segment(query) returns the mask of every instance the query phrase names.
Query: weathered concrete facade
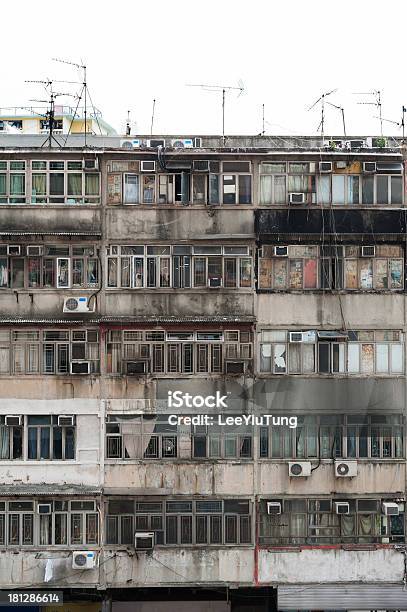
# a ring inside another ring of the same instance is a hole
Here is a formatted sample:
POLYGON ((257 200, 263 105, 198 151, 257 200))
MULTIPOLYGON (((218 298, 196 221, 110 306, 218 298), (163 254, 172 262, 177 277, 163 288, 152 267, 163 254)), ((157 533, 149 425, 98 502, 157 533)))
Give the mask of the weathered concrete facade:
POLYGON ((36 138, 0 136, 0 436, 0 587, 5 588, 43 584, 47 567, 52 576, 46 588, 87 588, 114 594, 115 589, 285 587, 301 582, 311 590, 320 582, 338 589, 353 584, 401 586, 405 581, 404 506, 406 492, 405 429, 406 405, 405 181, 403 145, 331 148, 306 137, 283 148, 272 138, 202 138, 193 149, 172 147, 173 137, 165 137, 165 149, 147 146, 148 137, 140 137, 142 146, 131 151, 120 138, 91 138, 85 150, 80 137, 69 137, 67 149, 42 149, 36 138), (218 417, 268 414, 297 420, 293 423, 218 426, 218 417), (224 404, 170 406, 167 397, 176 390, 183 396, 224 397, 224 404), (168 414, 209 414, 214 424, 168 423, 168 414), (74 552, 93 551, 96 565, 86 570, 73 566, 74 552), (337 473, 341 463, 351 474, 337 473))

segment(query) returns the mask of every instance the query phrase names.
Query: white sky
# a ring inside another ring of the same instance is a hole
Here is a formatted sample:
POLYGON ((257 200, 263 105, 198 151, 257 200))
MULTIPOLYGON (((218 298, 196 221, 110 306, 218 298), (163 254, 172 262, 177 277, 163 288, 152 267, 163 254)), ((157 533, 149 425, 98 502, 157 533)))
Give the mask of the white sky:
MULTIPOLYGON (((407 89, 404 78, 405 49, 404 33, 407 4, 404 0, 395 0, 388 4, 374 0, 282 0, 205 0, 199 3, 195 0, 116 0, 108 3, 92 0, 72 0, 65 2, 24 0, 15 5, 3 0, 3 18, 7 16, 7 4, 11 15, 3 21, 0 43, 2 61, 0 107, 26 105, 30 98, 44 98, 42 86, 24 84, 24 80, 46 78, 75 80, 79 75, 76 69, 51 61, 56 57, 78 61, 82 58, 88 66, 88 85, 94 104, 102 110, 104 119, 123 133, 128 109, 134 124, 133 133, 149 133, 153 98, 157 99, 154 134, 221 134, 221 94, 188 87, 185 83, 203 83, 235 86, 241 78, 246 92, 238 98, 235 91, 226 98, 226 134, 255 134, 261 132, 261 105, 265 104, 266 134, 315 134, 321 117, 318 110, 306 110, 324 91, 339 88, 328 100, 345 108, 347 134, 379 134, 379 120, 372 118, 378 114, 375 106, 357 105, 358 100, 372 101, 373 97, 352 94, 382 89, 382 116, 399 122, 402 104, 407 105, 407 89)), ((327 106, 325 134, 342 134, 341 112, 327 106)), ((398 127, 385 122, 384 134, 400 134, 398 127)), ((74 91, 76 86, 58 85, 59 91, 74 91)), ((72 98, 59 98, 60 103, 73 104, 72 98)))

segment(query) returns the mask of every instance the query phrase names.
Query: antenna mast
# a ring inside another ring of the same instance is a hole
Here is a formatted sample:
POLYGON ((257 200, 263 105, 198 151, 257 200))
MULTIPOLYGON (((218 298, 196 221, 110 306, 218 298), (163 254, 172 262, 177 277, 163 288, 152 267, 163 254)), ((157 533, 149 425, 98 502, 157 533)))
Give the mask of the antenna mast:
POLYGON ((153 126, 154 122, 155 112, 156 99, 153 99, 152 114, 151 120, 150 135, 153 135, 153 126))
POLYGON ((328 101, 325 103, 341 111, 343 128, 344 135, 345 141, 346 139, 346 133, 345 116, 345 112, 343 107, 336 105, 328 101))
POLYGON ((325 98, 338 90, 334 89, 329 91, 322 94, 307 110, 309 111, 313 109, 316 105, 320 103, 321 105, 321 120, 319 126, 318 124, 317 132, 320 128, 321 130, 321 138, 323 142, 324 137, 325 115, 325 98))
POLYGON ((61 59, 57 58, 51 58, 57 62, 62 63, 73 66, 83 71, 82 89, 79 95, 79 102, 81 99, 83 93, 84 96, 84 146, 86 149, 87 143, 87 88, 87 69, 85 64, 80 64, 66 60, 61 59))
POLYGON ((379 114, 378 118, 380 122, 380 134, 383 138, 383 124, 382 109, 381 94, 381 90, 374 90, 370 92, 356 92, 360 95, 367 95, 376 97, 374 102, 359 102, 356 104, 365 105, 371 105, 375 106, 378 110, 379 114))
POLYGON ((239 81, 237 87, 231 86, 218 85, 200 84, 187 84, 188 87, 198 87, 205 90, 214 92, 221 91, 222 93, 222 132, 223 144, 225 141, 225 98, 226 92, 232 91, 234 90, 239 92, 238 97, 245 91, 244 86, 242 81, 239 81))

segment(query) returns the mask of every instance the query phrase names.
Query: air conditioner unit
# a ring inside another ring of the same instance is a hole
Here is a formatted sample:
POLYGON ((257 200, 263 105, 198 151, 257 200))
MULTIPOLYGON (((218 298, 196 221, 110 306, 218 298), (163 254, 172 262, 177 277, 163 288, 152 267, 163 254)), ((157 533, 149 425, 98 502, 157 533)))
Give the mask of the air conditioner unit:
POLYGON ((94 312, 95 308, 95 300, 93 300, 93 307, 89 307, 89 301, 88 297, 80 296, 82 297, 68 297, 64 298, 63 312, 68 313, 72 313, 83 312, 81 313, 90 312, 94 312))
POLYGON ((87 171, 91 171, 98 170, 99 168, 99 163, 98 158, 94 158, 86 159, 86 158, 82 160, 82 166, 83 170, 87 171))
POLYGON ((165 139, 149 139, 151 140, 147 140, 147 147, 152 148, 165 147, 165 139))
POLYGON ((196 137, 192 140, 194 140, 194 148, 201 148, 202 144, 202 138, 198 137, 196 137))
POLYGON ((382 502, 381 506, 382 512, 382 514, 387 515, 399 515, 400 512, 398 504, 393 502, 382 502))
POLYGON ((90 362, 88 361, 71 361, 70 366, 70 373, 74 375, 86 375, 90 373, 90 362))
POLYGON ((72 568, 75 569, 86 570, 95 568, 97 564, 97 559, 96 552, 90 551, 75 551, 72 555, 72 568))
POLYGON ((171 141, 171 146, 175 148, 192 148, 194 147, 194 143, 192 139, 175 139, 171 141))
POLYGON ((125 140, 121 140, 120 143, 120 147, 126 149, 130 149, 139 148, 141 143, 139 139, 127 139, 125 140))
POLYGON ((5 425, 10 426, 21 426, 23 422, 23 416, 21 415, 6 415, 5 418, 5 425))
POLYGON ((27 246, 27 255, 30 256, 39 256, 43 255, 43 246, 41 245, 31 245, 27 246))
POLYGON ((331 173, 332 171, 332 162, 328 161, 321 161, 323 162, 319 162, 319 172, 322 173, 331 173))
POLYGON ((366 173, 375 173, 376 171, 376 162, 363 162, 363 172, 366 173))
POLYGON ((350 510, 350 507, 348 502, 334 502, 335 513, 338 514, 349 514, 350 510))
POLYGON ((288 255, 288 246, 274 246, 274 256, 277 257, 287 257, 288 255))
POLYGON ((222 287, 222 278, 220 277, 210 277, 208 280, 208 287, 211 288, 218 288, 222 287))
POLYGON ((156 162, 154 161, 141 161, 141 172, 155 172, 156 166, 156 162))
POLYGON ((21 246, 19 245, 7 245, 7 254, 10 255, 21 255, 21 246))
POLYGON ((367 148, 366 140, 362 139, 355 139, 353 140, 346 141, 346 148, 350 149, 351 150, 356 149, 367 148))
POLYGON ((349 461, 335 460, 335 477, 353 477, 357 476, 357 461, 353 460, 349 461))
POLYGON ((311 474, 311 462, 305 461, 303 462, 289 462, 288 467, 290 477, 309 477, 311 474))
POLYGON ((225 363, 225 373, 231 375, 241 375, 245 373, 245 362, 241 360, 226 360, 225 363))
POLYGON ((289 342, 292 343, 298 343, 303 342, 303 333, 301 332, 289 332, 289 342))
POLYGON ((304 204, 306 201, 306 194, 304 193, 296 192, 292 192, 290 193, 289 194, 289 203, 292 204, 304 204))
POLYGON ((50 515, 52 510, 52 506, 51 503, 38 503, 37 506, 37 513, 41 515, 50 515))
POLYGON ((149 363, 149 360, 129 360, 124 362, 124 374, 130 376, 135 376, 148 373, 149 369, 148 367, 149 363))
POLYGON ((375 255, 375 246, 362 246, 361 252, 361 256, 364 257, 374 257, 375 255))
POLYGON ((210 172, 210 161, 208 160, 193 160, 193 164, 192 169, 193 167, 193 172, 203 172, 207 173, 210 172))
POLYGON ((154 545, 154 532, 135 532, 135 546, 136 550, 149 550, 153 549, 154 545))
POLYGON ((281 502, 267 502, 267 513, 270 515, 280 515, 282 512, 281 502))
POLYGON ((74 416, 72 415, 58 415, 57 420, 58 426, 73 426, 74 424, 74 416))

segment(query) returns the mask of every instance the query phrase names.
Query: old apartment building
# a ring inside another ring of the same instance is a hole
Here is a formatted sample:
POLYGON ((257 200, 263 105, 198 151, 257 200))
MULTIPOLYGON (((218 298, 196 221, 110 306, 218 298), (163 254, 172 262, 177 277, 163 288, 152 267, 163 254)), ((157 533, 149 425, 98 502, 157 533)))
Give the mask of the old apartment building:
POLYGON ((115 611, 161 612, 173 600, 174 609, 214 612, 275 609, 288 610, 331 609, 407 609, 405 524, 406 468, 406 357, 407 305, 405 289, 406 210, 404 146, 398 141, 363 137, 323 142, 315 138, 239 137, 92 137, 70 136, 65 147, 42 148, 44 136, 3 134, 0 143, 0 588, 64 590, 66 598, 100 598, 115 611), (273 414, 275 421, 220 425, 216 417, 273 414), (168 414, 212 415, 213 424, 168 421, 168 414), (168 404, 169 392, 177 392, 173 405, 168 404))

